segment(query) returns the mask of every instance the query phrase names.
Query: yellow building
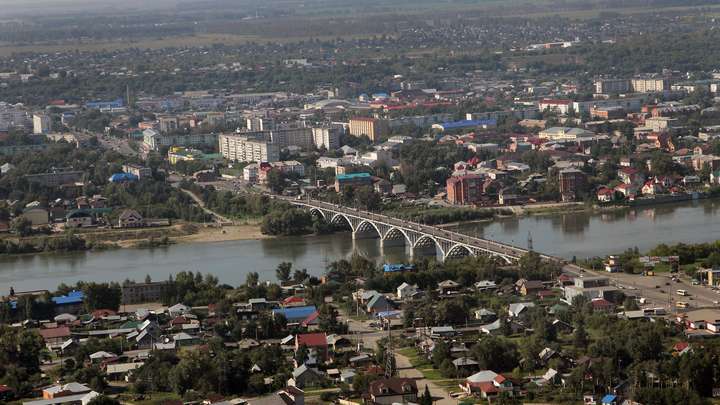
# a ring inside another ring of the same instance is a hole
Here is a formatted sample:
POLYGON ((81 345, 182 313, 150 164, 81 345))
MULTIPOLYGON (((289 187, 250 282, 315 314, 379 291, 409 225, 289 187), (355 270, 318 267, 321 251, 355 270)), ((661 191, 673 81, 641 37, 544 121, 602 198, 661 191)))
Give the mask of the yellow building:
POLYGON ((387 124, 385 120, 369 117, 357 117, 349 119, 349 133, 354 136, 358 136, 367 135, 375 143, 379 138, 387 133, 387 124))

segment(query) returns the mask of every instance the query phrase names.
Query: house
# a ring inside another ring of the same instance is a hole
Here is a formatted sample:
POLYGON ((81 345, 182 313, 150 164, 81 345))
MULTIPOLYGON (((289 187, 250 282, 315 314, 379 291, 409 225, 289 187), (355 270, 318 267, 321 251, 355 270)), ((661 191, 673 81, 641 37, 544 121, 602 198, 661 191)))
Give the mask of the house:
POLYGON ((65 220, 65 227, 70 228, 78 228, 89 227, 93 225, 94 221, 94 217, 89 210, 83 209, 78 209, 70 212, 66 215, 65 220))
POLYGON ((475 289, 480 292, 484 292, 493 291, 497 289, 498 287, 494 281, 486 280, 482 280, 477 282, 474 284, 475 289))
POLYGON ((366 305, 366 309, 368 313, 374 313, 387 311, 394 308, 394 306, 383 294, 377 293, 368 301, 366 305))
POLYGON ((145 364, 142 362, 138 362, 134 363, 108 364, 105 369, 105 372, 108 378, 109 379, 115 381, 127 380, 132 371, 143 366, 145 364))
POLYGON ((339 335, 333 334, 327 336, 327 344, 330 349, 335 352, 344 351, 348 349, 352 349, 352 343, 349 339, 339 335))
POLYGON ((508 314, 510 317, 517 318, 523 316, 529 308, 535 307, 535 304, 531 302, 522 302, 518 303, 513 303, 509 304, 508 310, 508 314))
POLYGON ((122 212, 118 218, 118 228, 134 228, 141 227, 145 226, 145 222, 143 218, 137 211, 131 209, 127 209, 122 212))
POLYGON ((99 351, 93 353, 89 355, 90 361, 93 363, 100 363, 105 361, 112 360, 117 358, 117 355, 103 351, 99 351))
POLYGON ((441 295, 447 295, 454 294, 460 291, 461 287, 458 283, 452 280, 446 280, 438 283, 438 290, 441 295))
POLYGON ((411 285, 404 281, 400 286, 397 287, 397 297, 402 300, 412 298, 418 291, 418 285, 411 285))
POLYGON ((191 312, 191 308, 183 304, 179 303, 168 308, 168 314, 172 317, 176 317, 187 314, 191 312))
POLYGON ((71 337, 70 329, 66 326, 61 326, 56 328, 40 329, 38 332, 41 336, 48 347, 58 347, 71 337))
POLYGON ((474 314, 475 319, 485 323, 494 321, 497 317, 496 313, 490 310, 482 308, 475 311, 474 314))
MULTIPOLYGON (((241 403, 236 405, 305 405, 304 396, 304 391, 294 386, 287 386, 286 388, 270 395, 250 400, 245 403, 241 403)), ((231 400, 229 405, 235 404, 231 400)))
POLYGON ((606 187, 601 187, 597 190, 596 194, 598 202, 612 202, 614 199, 615 190, 606 187))
POLYGON ((318 386, 324 379, 323 374, 316 370, 308 367, 304 364, 293 370, 292 375, 292 385, 295 387, 302 388, 318 386))
POLYGON ((327 358, 328 354, 328 343, 326 334, 324 333, 316 333, 298 334, 295 338, 295 351, 297 352, 303 346, 310 350, 314 350, 317 354, 320 360, 324 362, 327 358))
POLYGON ((303 306, 280 308, 272 310, 273 317, 280 316, 284 316, 286 320, 289 325, 296 324, 300 324, 314 314, 317 313, 317 308, 313 305, 308 306, 303 306))
POLYGON ((53 399, 67 396, 90 393, 92 391, 90 388, 83 384, 75 382, 71 382, 63 385, 55 385, 45 388, 42 392, 44 400, 53 399))
POLYGON ((456 370, 459 376, 465 375, 469 375, 478 368, 479 363, 471 358, 465 357, 459 357, 461 358, 453 359, 452 363, 456 370))
POLYGON ((467 395, 480 395, 482 398, 487 399, 497 397, 501 392, 505 392, 511 395, 514 389, 512 381, 511 381, 502 375, 490 370, 484 370, 467 377, 460 387, 467 395))
POLYGON ((603 298, 600 297, 592 299, 590 303, 594 311, 610 313, 614 311, 615 305, 611 302, 603 298))
POLYGON ((544 289, 542 282, 537 280, 528 280, 521 278, 515 283, 516 290, 521 296, 535 295, 544 289))
POLYGON ((410 378, 392 377, 379 379, 374 381, 369 384, 366 400, 367 403, 381 405, 388 405, 398 403, 399 404, 417 402, 418 392, 416 381, 410 378))
POLYGON ((175 344, 176 347, 180 347, 191 346, 199 344, 200 340, 199 338, 190 335, 184 332, 180 332, 172 336, 172 340, 175 344))

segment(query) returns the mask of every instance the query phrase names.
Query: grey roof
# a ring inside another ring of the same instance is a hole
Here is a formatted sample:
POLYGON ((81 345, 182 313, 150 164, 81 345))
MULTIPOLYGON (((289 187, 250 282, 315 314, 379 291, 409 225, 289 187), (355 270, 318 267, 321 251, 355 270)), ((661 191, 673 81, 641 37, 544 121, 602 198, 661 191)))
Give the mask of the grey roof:
POLYGON ((453 365, 457 367, 464 366, 477 365, 480 364, 476 361, 470 358, 465 357, 461 357, 452 361, 453 365))
POLYGON ((80 402, 87 403, 93 398, 99 395, 96 391, 92 391, 85 393, 61 397, 50 399, 44 399, 40 400, 23 402, 23 405, 50 405, 70 403, 76 403, 80 402))

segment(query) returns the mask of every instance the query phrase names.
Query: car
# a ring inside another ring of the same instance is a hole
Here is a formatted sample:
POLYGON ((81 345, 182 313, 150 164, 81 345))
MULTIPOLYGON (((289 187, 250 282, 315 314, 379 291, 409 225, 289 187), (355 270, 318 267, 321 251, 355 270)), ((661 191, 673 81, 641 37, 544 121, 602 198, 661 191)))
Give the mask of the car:
POLYGON ((692 285, 698 285, 700 284, 698 280, 694 279, 691 281, 692 285))
POLYGON ((716 300, 714 300, 711 302, 715 305, 720 305, 720 301, 716 300))

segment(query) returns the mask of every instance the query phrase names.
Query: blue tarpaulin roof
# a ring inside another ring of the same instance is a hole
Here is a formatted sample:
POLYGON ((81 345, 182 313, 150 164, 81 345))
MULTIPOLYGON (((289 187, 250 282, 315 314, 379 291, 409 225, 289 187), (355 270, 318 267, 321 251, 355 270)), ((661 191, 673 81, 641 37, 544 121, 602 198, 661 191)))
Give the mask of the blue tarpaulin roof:
POLYGON ((414 270, 415 266, 413 265, 399 264, 384 264, 383 268, 384 272, 399 272, 409 270, 414 270))
POLYGON ((607 394, 602 398, 601 403, 604 404, 612 403, 616 400, 616 396, 612 394, 607 394))
POLYGON ((273 312, 275 314, 280 314, 284 315, 287 320, 304 320, 318 309, 313 305, 311 306, 307 306, 284 308, 274 309, 273 312))
POLYGON ((78 304, 83 302, 84 297, 84 293, 81 291, 70 291, 67 295, 54 297, 52 298, 53 302, 57 305, 61 305, 78 304))

